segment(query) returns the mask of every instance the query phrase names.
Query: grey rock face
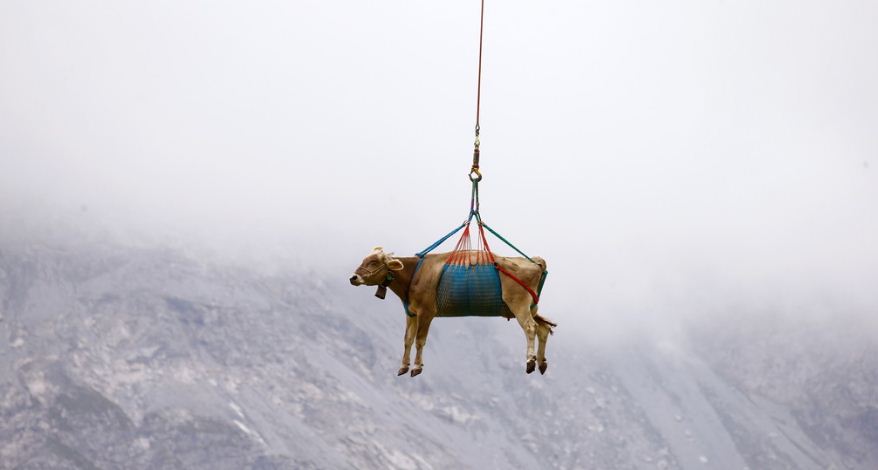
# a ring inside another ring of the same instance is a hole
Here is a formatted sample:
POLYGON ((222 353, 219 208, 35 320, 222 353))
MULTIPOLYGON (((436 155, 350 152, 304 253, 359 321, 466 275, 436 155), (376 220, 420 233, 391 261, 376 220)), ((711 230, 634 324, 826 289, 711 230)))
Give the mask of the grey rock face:
POLYGON ((565 336, 563 324, 550 342, 550 370, 545 377, 524 375, 524 341, 518 325, 498 319, 440 319, 434 322, 425 357, 425 373, 418 378, 396 377, 405 323, 399 304, 379 302, 347 285, 345 272, 333 277, 303 272, 268 276, 242 269, 203 264, 174 252, 91 245, 70 247, 11 244, 0 247, 0 468, 103 469, 471 468, 742 469, 878 468, 878 398, 874 343, 866 336, 840 342, 833 331, 809 329, 741 330, 715 325, 696 328, 685 346, 640 341, 594 349, 565 336))

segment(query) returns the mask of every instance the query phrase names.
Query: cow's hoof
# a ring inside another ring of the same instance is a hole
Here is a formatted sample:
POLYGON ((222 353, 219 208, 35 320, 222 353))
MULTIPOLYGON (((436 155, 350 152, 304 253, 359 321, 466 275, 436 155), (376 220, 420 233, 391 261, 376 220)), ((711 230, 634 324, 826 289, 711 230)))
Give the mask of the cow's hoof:
POLYGON ((535 369, 536 365, 535 360, 532 359, 526 362, 526 372, 527 374, 531 374, 535 369))
POLYGON ((417 367, 411 370, 411 377, 415 377, 421 373, 423 368, 417 367))
POLYGON ((542 376, 543 375, 544 375, 548 367, 547 362, 541 362, 539 366, 539 370, 542 376))
POLYGON ((409 367, 407 366, 403 366, 405 367, 401 367, 398 371, 398 376, 399 376, 403 375, 409 371, 409 367))

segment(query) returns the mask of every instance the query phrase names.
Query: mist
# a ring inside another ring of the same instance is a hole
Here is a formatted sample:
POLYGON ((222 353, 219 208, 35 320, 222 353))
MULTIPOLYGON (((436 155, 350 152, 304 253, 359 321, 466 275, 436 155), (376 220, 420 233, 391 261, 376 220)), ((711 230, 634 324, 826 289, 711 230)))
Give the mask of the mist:
MULTIPOLYGON (((487 3, 482 108, 482 210, 486 221, 525 251, 546 258, 550 270, 542 309, 562 324, 584 330, 636 324, 649 329, 674 328, 671 320, 749 310, 867 318, 878 308, 878 158, 878 29, 878 3, 862 1, 556 2, 545 4, 515 0, 487 3)), ((273 260, 315 268, 342 282, 374 245, 405 255, 420 251, 466 217, 476 92, 478 3, 454 2, 59 2, 4 2, 0 14, 0 236, 30 236, 67 230, 102 234, 121 243, 153 243, 204 249, 221 258, 257 265, 273 260)))

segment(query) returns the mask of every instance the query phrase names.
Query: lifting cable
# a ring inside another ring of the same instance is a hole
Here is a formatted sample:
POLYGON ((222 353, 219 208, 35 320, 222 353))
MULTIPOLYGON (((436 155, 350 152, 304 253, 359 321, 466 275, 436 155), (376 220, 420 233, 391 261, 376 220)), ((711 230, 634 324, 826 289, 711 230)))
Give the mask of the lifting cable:
POLYGON ((475 133, 473 157, 473 161, 469 178, 474 179, 473 175, 476 175, 475 179, 480 180, 481 176, 479 169, 480 149, 480 105, 481 87, 482 65, 483 40, 484 22, 484 0, 481 0, 480 26, 479 37, 478 77, 477 80, 477 100, 476 112, 475 133))

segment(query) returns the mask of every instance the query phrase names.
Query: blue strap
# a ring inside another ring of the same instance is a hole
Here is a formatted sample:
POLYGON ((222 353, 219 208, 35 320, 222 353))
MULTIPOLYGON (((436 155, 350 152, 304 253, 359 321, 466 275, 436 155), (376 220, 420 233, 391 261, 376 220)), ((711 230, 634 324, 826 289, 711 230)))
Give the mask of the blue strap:
POLYGON ((469 218, 468 220, 441 238, 425 249, 415 255, 422 258, 427 254, 433 250, 440 245, 449 238, 465 227, 469 222, 469 218))
POLYGON ((483 223, 479 220, 482 226, 500 240, 504 242, 505 244, 513 249, 521 255, 533 263, 537 263, 535 261, 502 236, 495 231, 489 226, 483 223))
POLYGON ((542 290, 546 280, 548 273, 548 271, 543 271, 543 272, 540 279, 537 291, 538 295, 540 294, 542 290))
MULTIPOLYGON (((419 270, 424 260, 424 255, 418 254, 419 258, 418 262, 412 275, 411 282, 414 282, 415 277, 419 270)), ((404 308, 405 314, 409 317, 415 317, 416 315, 409 310, 409 303, 407 299, 402 301, 404 308)))

